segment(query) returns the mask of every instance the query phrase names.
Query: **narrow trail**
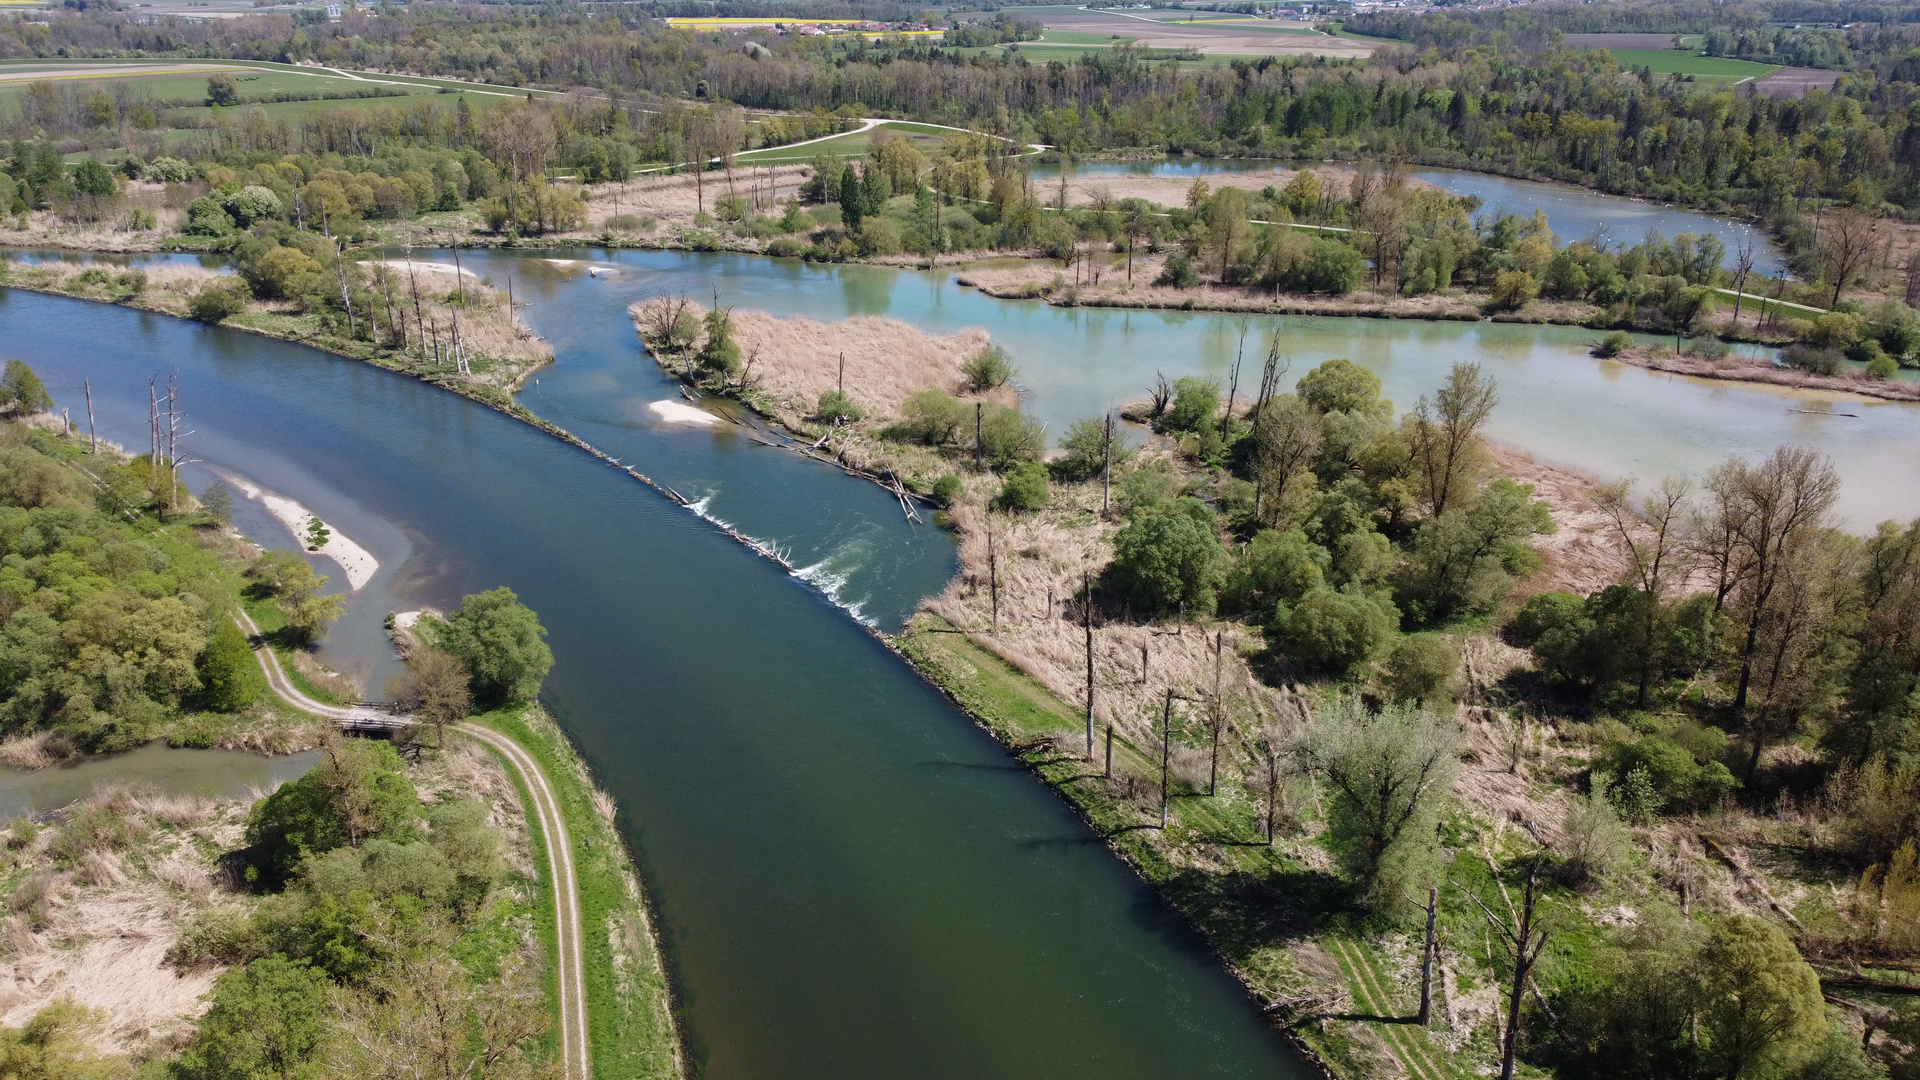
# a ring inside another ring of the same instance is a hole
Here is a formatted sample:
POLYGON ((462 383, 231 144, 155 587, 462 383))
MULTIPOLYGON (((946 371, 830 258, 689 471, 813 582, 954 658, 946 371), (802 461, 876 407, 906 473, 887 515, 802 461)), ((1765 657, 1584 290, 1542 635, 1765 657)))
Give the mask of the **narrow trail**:
MULTIPOLYGON (((552 787, 537 761, 514 739, 477 724, 464 722, 453 725, 456 731, 489 747, 519 776, 544 837, 549 879, 553 885, 557 951, 557 987, 561 1024, 562 1076, 567 1080, 587 1080, 591 1076, 584 971, 584 944, 572 841, 552 787)), ((294 707, 349 728, 377 720, 393 721, 391 714, 370 706, 331 706, 300 692, 287 677, 270 645, 263 641, 259 628, 243 610, 234 619, 252 639, 254 653, 273 691, 294 707)))
POLYGON ((572 842, 554 792, 539 765, 518 742, 491 729, 465 721, 454 726, 457 731, 490 747, 520 775, 544 834, 550 880, 554 883, 554 903, 558 960, 557 982, 561 1019, 561 1047, 564 1077, 586 1080, 591 1076, 584 976, 584 945, 572 842))

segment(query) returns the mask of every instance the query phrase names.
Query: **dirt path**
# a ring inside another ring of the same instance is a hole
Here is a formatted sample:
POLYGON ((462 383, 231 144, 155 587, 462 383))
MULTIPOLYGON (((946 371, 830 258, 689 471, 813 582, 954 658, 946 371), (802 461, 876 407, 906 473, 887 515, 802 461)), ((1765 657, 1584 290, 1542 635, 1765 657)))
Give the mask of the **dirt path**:
POLYGON ((298 690, 284 672, 270 644, 264 641, 262 632, 244 610, 235 612, 235 620, 246 634, 272 689, 287 702, 302 711, 340 723, 351 724, 370 724, 394 721, 391 713, 369 706, 333 706, 317 701, 298 690))
POLYGON ((557 981, 561 1020, 561 1045, 564 1077, 583 1079, 591 1077, 583 968, 584 948, 572 842, 552 788, 537 762, 513 739, 472 722, 454 725, 457 731, 490 747, 519 773, 544 834, 550 880, 554 882, 557 949, 557 981))
MULTIPOLYGON (((459 723, 455 730, 492 748, 521 778, 545 840, 549 877, 553 884, 557 947, 557 984, 561 1021, 562 1076, 570 1080, 586 1080, 591 1077, 583 968, 584 949, 572 841, 551 786, 537 762, 515 740, 474 723, 459 723)), ((260 640, 261 631, 243 610, 236 613, 236 621, 255 643, 254 652, 272 689, 295 708, 339 723, 391 717, 386 712, 365 706, 340 707, 324 704, 300 692, 288 679, 270 645, 260 640)))

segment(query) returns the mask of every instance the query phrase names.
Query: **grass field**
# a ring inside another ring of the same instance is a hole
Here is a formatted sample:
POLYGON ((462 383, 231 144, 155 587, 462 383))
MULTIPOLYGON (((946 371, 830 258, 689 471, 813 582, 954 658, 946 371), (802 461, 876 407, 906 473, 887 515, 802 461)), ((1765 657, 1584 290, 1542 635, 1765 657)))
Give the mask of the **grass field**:
POLYGON ((1646 67, 1657 75, 1676 74, 1692 76, 1697 80, 1729 82, 1762 78, 1778 70, 1777 66, 1673 50, 1618 49, 1609 50, 1624 67, 1646 67))
POLYGON ((1045 30, 1039 42, 1026 42, 1020 43, 1025 47, 1041 44, 1084 45, 1094 45, 1109 46, 1119 40, 1131 40, 1114 35, 1075 31, 1045 30))
MULTIPOLYGON (((844 157, 860 156, 866 153, 871 143, 873 131, 857 131, 802 145, 773 147, 736 154, 734 161, 756 165, 801 164, 809 162, 824 152, 844 157)), ((934 126, 901 121, 889 121, 879 126, 905 138, 924 153, 930 153, 954 132, 934 126)))

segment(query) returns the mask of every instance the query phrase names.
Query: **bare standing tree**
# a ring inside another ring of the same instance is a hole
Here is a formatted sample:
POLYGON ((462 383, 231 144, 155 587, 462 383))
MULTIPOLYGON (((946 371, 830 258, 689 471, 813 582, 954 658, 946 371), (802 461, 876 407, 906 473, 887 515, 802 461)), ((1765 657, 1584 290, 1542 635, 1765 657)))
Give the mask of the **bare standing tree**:
POLYGON ((1522 1001, 1534 967, 1546 943, 1549 929, 1539 910, 1539 884, 1540 858, 1536 857, 1528 873, 1521 906, 1511 919, 1502 919, 1486 906, 1475 893, 1462 889, 1481 910, 1507 952, 1512 971, 1507 997, 1507 1021, 1502 1040, 1502 1059, 1500 1080, 1512 1080, 1517 1053, 1522 1001))
POLYGON ((1733 317, 1733 324, 1737 332, 1745 285, 1754 267, 1755 259, 1755 249, 1751 239, 1743 239, 1737 248, 1734 276, 1736 287, 1736 307, 1733 317))
POLYGON ((1636 507, 1628 496, 1631 478, 1599 490, 1597 500, 1628 560, 1628 573, 1642 594, 1641 661, 1635 707, 1644 708, 1657 652, 1653 645, 1655 627, 1664 597, 1674 583, 1685 578, 1692 568, 1687 558, 1685 523, 1691 487, 1685 479, 1668 478, 1636 507))
POLYGON ((1705 518, 1704 540, 1721 575, 1722 587, 1744 629, 1734 709, 1744 711, 1747 707, 1762 630, 1773 615, 1786 574, 1829 523, 1829 515, 1838 495, 1839 479, 1830 461, 1808 448, 1784 446, 1755 466, 1734 458, 1711 471, 1707 484, 1710 502, 1705 518))
POLYGON ((1838 304, 1843 289, 1874 261, 1882 238, 1879 220, 1852 207, 1844 207, 1831 216, 1819 244, 1823 264, 1833 288, 1830 306, 1838 304))

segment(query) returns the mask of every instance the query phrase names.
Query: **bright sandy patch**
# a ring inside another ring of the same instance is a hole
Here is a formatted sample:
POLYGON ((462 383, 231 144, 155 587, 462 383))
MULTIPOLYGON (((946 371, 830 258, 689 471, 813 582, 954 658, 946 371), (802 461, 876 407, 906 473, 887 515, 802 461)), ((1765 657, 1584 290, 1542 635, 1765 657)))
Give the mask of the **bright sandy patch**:
POLYGON ((449 275, 458 274, 467 279, 478 280, 480 276, 474 272, 457 267, 450 263, 419 261, 389 260, 371 260, 365 265, 382 265, 393 271, 403 273, 407 272, 410 266, 413 271, 419 273, 445 274, 449 275))
POLYGON ((649 409, 664 422, 708 426, 720 423, 719 418, 710 413, 678 401, 667 399, 650 403, 649 409))
MULTIPOLYGON (((364 548, 349 538, 336 527, 321 521, 330 532, 328 540, 317 552, 334 560, 346 574, 349 591, 357 591, 366 584, 379 569, 378 561, 364 548)), ((240 477, 222 474, 224 478, 250 500, 258 501, 299 539, 305 550, 305 538, 312 522, 319 519, 297 501, 266 491, 240 477)))

